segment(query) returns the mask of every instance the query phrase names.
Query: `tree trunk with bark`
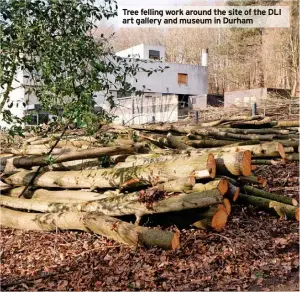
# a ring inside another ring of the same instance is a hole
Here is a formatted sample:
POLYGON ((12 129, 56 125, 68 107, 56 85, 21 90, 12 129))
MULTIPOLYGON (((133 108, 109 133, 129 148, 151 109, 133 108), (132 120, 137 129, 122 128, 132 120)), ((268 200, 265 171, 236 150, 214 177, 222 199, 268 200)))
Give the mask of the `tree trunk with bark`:
MULTIPOLYGON (((62 162, 78 160, 94 158, 119 154, 132 154, 136 152, 136 148, 131 145, 127 145, 123 146, 106 147, 81 150, 74 152, 66 153, 58 155, 52 155, 51 157, 53 163, 62 163, 62 162)), ((16 167, 21 167, 26 168, 34 166, 44 166, 48 164, 47 160, 48 156, 39 156, 35 157, 13 158, 13 165, 16 167)))
POLYGON ((0 204, 6 207, 42 212, 54 213, 61 212, 98 212, 110 216, 118 216, 135 214, 138 223, 141 217, 147 214, 163 213, 197 208, 206 207, 223 202, 223 197, 217 189, 205 191, 187 194, 182 194, 148 204, 139 202, 140 195, 139 192, 127 194, 120 196, 95 201, 80 203, 53 203, 52 201, 32 199, 22 199, 0 195, 0 204))
POLYGON ((131 224, 118 219, 96 213, 90 213, 72 212, 47 214, 33 213, 28 213, 16 211, 1 207, 0 210, 1 226, 18 229, 27 230, 37 230, 54 231, 58 229, 67 230, 79 230, 96 233, 121 243, 135 247, 139 246, 152 247, 156 246, 165 249, 170 249, 174 250, 180 248, 179 234, 155 229, 151 229, 131 224))
POLYGON ((292 198, 272 193, 267 192, 263 190, 247 185, 245 185, 244 187, 243 185, 243 189, 247 194, 249 193, 253 195, 253 196, 260 197, 268 199, 282 203, 294 206, 298 206, 298 204, 297 200, 292 198))
POLYGON ((270 212, 275 212, 278 216, 283 217, 287 216, 287 218, 299 221, 299 208, 289 205, 268 199, 260 197, 246 195, 240 193, 239 197, 237 201, 239 203, 241 203, 247 205, 253 205, 265 211, 270 212))

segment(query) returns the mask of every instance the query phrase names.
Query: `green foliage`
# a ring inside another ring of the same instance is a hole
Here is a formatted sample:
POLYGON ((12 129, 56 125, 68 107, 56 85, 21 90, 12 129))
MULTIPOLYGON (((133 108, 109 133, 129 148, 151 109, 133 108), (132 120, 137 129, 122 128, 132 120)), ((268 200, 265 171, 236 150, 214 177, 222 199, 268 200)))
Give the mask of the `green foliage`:
POLYGON ((108 19, 117 15, 117 5, 115 1, 105 0, 101 5, 92 0, 2 0, 0 6, 0 18, 5 22, 1 22, 1 50, 5 52, 4 57, 0 58, 1 74, 1 81, 0 86, 5 89, 4 97, 0 105, 0 111, 3 115, 4 120, 11 124, 15 123, 9 112, 3 113, 4 104, 9 104, 9 93, 11 92, 13 79, 18 69, 24 70, 27 76, 27 80, 30 86, 25 88, 27 93, 36 95, 41 105, 42 110, 60 117, 57 121, 72 123, 79 127, 85 127, 91 133, 97 130, 98 121, 109 118, 107 114, 94 112, 95 103, 93 96, 95 92, 101 92, 110 104, 111 108, 115 107, 111 89, 133 93, 137 90, 129 81, 141 70, 149 73, 163 71, 162 66, 152 71, 140 67, 140 62, 132 62, 114 55, 107 38, 102 35, 100 40, 95 41, 93 34, 97 23, 103 19, 108 19))
POLYGON ((51 166, 52 165, 55 163, 55 158, 50 154, 45 158, 45 162, 49 165, 51 166))

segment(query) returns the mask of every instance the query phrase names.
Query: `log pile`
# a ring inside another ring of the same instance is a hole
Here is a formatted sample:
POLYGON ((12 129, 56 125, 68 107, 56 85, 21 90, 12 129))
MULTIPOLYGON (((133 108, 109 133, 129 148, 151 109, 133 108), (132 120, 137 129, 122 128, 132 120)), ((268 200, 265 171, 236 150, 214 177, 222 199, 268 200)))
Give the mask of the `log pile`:
POLYGON ((1 180, 0 190, 1 226, 31 230, 42 230, 71 229, 94 232, 130 246, 157 246, 167 249, 176 249, 180 247, 179 231, 167 231, 162 229, 148 227, 168 222, 180 228, 191 226, 204 229, 220 231, 225 227, 231 212, 231 204, 252 205, 281 217, 299 221, 298 200, 265 191, 268 179, 252 174, 258 165, 284 163, 289 160, 298 160, 299 142, 299 121, 273 121, 269 118, 241 116, 228 118, 216 121, 180 126, 176 124, 154 124, 125 127, 110 125, 104 135, 114 137, 107 142, 95 137, 86 137, 66 134, 62 139, 57 133, 46 137, 37 136, 27 139, 19 149, 13 148, 2 149, 0 158, 1 180))

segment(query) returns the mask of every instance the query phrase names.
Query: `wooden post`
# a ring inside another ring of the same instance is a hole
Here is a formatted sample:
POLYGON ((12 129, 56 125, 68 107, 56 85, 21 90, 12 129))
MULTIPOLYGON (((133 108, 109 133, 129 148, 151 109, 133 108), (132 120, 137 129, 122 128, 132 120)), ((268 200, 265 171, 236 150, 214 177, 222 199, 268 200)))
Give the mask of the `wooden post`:
POLYGON ((198 123, 199 117, 199 113, 196 109, 196 111, 194 111, 194 117, 195 123, 198 123))
POLYGON ((251 108, 252 116, 256 116, 257 114, 257 106, 256 102, 255 102, 251 104, 251 108))

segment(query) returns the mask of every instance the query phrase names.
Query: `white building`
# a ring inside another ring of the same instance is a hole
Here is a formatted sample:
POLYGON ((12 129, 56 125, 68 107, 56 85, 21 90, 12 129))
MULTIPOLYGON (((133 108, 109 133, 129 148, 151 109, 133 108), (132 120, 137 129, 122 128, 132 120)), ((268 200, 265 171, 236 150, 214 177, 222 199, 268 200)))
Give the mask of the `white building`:
MULTIPOLYGON (((113 111, 117 116, 116 123, 143 123, 155 121, 177 121, 179 116, 187 114, 187 110, 192 104, 200 106, 206 106, 206 96, 208 92, 207 59, 207 50, 202 50, 202 56, 199 51, 199 64, 202 58, 202 65, 196 65, 183 64, 163 62, 166 59, 164 47, 141 44, 116 53, 116 55, 125 58, 133 58, 135 62, 140 62, 140 65, 146 69, 154 69, 159 67, 169 67, 162 72, 158 72, 148 76, 147 72, 140 72, 129 82, 139 90, 144 91, 143 97, 124 97, 119 95, 117 90, 112 90, 117 105, 120 105, 113 111), (148 60, 152 61, 145 64, 137 59, 148 60)), ((21 103, 25 100, 28 100, 27 110, 32 110, 38 108, 38 102, 35 96, 26 96, 24 88, 18 85, 16 90, 12 91, 10 96, 11 100, 19 100, 19 105, 15 102, 10 110, 15 114, 20 117, 24 116, 24 108, 21 103)), ((102 93, 98 92, 93 95, 97 106, 108 110, 108 106, 102 93)), ((24 84, 22 73, 18 78, 21 84, 24 84)), ((1 120, 0 126, 5 126, 1 120)), ((35 119, 38 120, 38 114, 35 119)))

